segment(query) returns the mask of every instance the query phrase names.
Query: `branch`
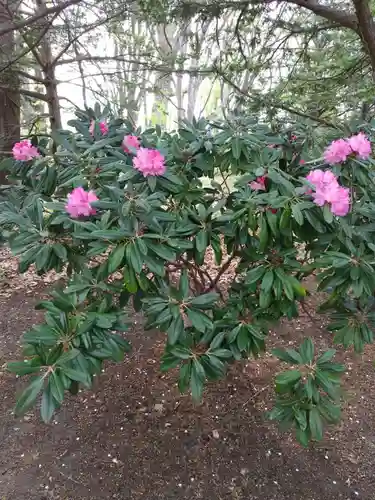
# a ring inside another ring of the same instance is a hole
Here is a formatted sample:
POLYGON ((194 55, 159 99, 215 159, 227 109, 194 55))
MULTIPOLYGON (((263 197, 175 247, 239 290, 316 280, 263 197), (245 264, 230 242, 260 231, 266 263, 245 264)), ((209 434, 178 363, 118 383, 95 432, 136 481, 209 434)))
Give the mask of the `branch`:
MULTIPOLYGON (((54 59, 53 64, 54 66, 74 43, 80 39, 84 34, 88 33, 93 30, 114 19, 126 11, 121 10, 114 13, 114 14, 103 19, 101 19, 91 25, 87 26, 74 37, 70 38, 68 43, 63 47, 54 59)), ((69 27, 67 24, 66 27, 69 31, 69 27)))
MULTIPOLYGON (((48 98, 44 94, 37 92, 24 89, 20 88, 22 89, 19 89, 19 92, 23 95, 47 102, 48 102, 48 98)), ((0 84, 0 88, 10 90, 14 90, 13 86, 4 84, 0 84)))
POLYGON ((0 29, 0 37, 10 32, 24 28, 33 24, 40 19, 44 18, 50 14, 58 13, 70 6, 79 3, 83 0, 68 0, 67 2, 45 9, 30 17, 18 23, 13 23, 9 26, 0 29))
MULTIPOLYGON (((286 3, 293 4, 307 9, 316 14, 341 26, 346 27, 355 31, 358 32, 358 22, 356 16, 347 11, 341 10, 319 3, 318 0, 275 0, 275 2, 279 5, 286 3)), ((184 8, 192 10, 193 9, 197 12, 202 11, 203 6, 204 4, 205 13, 209 15, 212 14, 217 16, 222 11, 226 9, 231 10, 239 10, 243 9, 245 5, 270 5, 274 0, 256 0, 226 1, 221 2, 215 1, 211 3, 207 2, 189 1, 186 0, 179 3, 175 13, 182 12, 184 8)))
MULTIPOLYGON (((290 108, 287 106, 280 103, 276 103, 272 101, 267 97, 263 100, 265 100, 268 106, 273 107, 277 109, 283 110, 290 113, 319 123, 328 127, 337 129, 338 127, 334 124, 323 119, 295 109, 290 108)), ((224 81, 240 94, 248 98, 253 96, 244 91, 223 73, 217 70, 218 74, 222 77, 224 81)))
MULTIPOLYGON (((325 5, 320 4, 317 0, 278 0, 277 4, 281 4, 285 1, 288 3, 300 6, 309 10, 315 14, 320 16, 324 18, 341 26, 346 27, 358 33, 358 23, 357 19, 355 15, 343 10, 336 9, 325 5)), ((261 3, 257 0, 251 3, 261 3)))
MULTIPOLYGON (((46 80, 42 78, 36 77, 38 76, 33 75, 21 70, 17 69, 16 71, 19 75, 24 77, 25 78, 30 79, 36 82, 41 84, 45 84, 46 82, 46 80)), ((2 69, 1 67, 0 70, 2 69)))
POLYGON ((61 66, 64 64, 71 64, 79 62, 77 61, 97 62, 101 62, 118 61, 132 64, 135 63, 146 68, 148 70, 159 71, 166 74, 171 73, 176 73, 189 74, 193 76, 202 75, 209 75, 214 72, 214 68, 198 69, 189 69, 173 68, 160 64, 159 66, 151 62, 147 62, 141 61, 134 59, 128 59, 122 56, 98 56, 84 55, 82 54, 77 57, 73 57, 69 59, 60 59, 56 64, 56 66, 61 66))

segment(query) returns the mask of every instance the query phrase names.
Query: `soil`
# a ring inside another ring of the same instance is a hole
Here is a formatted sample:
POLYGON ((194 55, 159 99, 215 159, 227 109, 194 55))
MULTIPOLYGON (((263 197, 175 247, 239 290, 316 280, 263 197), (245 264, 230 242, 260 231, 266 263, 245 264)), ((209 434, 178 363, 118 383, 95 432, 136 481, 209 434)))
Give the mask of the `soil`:
MULTIPOLYGON (((93 390, 80 392, 77 397, 70 396, 51 424, 42 424, 37 412, 30 412, 25 417, 16 419, 12 413, 16 393, 23 383, 5 371, 4 362, 18 357, 20 335, 40 319, 40 312, 34 310, 35 303, 46 291, 46 283, 31 273, 21 277, 14 275, 14 262, 3 259, 0 280, 0 392, 2 399, 0 410, 0 500, 94 499, 149 500, 254 500, 298 500, 375 499, 375 451, 374 348, 370 346, 362 356, 340 351, 337 356, 346 363, 344 412, 342 424, 327 431, 324 441, 305 450, 297 444, 292 435, 280 432, 274 424, 266 420, 264 412, 272 406, 272 379, 281 366, 271 355, 232 366, 225 379, 208 387, 201 405, 194 405, 188 395, 181 396, 176 389, 174 373, 160 374, 159 360, 163 347, 163 335, 157 332, 144 332, 141 318, 135 317, 133 330, 129 334, 134 350, 121 364, 108 364, 93 390)), ((291 323, 284 323, 270 333, 270 345, 291 346, 306 336, 312 336, 319 350, 331 345, 331 335, 326 331, 321 317, 312 318, 301 310, 301 318, 291 323)), ((308 308, 312 312, 319 298, 315 293, 308 308)))

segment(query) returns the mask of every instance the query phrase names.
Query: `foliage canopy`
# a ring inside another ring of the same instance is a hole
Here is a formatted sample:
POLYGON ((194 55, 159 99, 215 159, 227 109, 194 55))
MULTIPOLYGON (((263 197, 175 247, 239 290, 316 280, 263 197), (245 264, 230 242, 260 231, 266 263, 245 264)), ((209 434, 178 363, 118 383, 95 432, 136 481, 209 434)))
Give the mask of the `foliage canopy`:
MULTIPOLYGON (((160 363, 162 371, 178 367, 178 384, 181 391, 190 390, 194 399, 201 399, 205 382, 223 377, 229 363, 264 353, 270 324, 284 318, 295 318, 308 293, 302 280, 315 274, 320 291, 332 291, 320 310, 331 314, 329 328, 334 334, 334 342, 361 352, 365 344, 372 342, 374 325, 373 296, 375 288, 375 245, 371 242, 375 227, 373 159, 362 160, 352 154, 346 162, 332 167, 341 185, 350 188, 351 210, 346 217, 333 216, 328 203, 321 208, 314 203, 306 176, 313 168, 327 169, 320 154, 331 138, 302 126, 276 132, 250 118, 238 117, 231 122, 184 121, 176 132, 164 132, 158 126, 143 131, 134 129, 132 123, 111 117, 98 107, 78 114, 70 124, 75 130, 56 134, 57 149, 51 153, 47 140, 33 141, 42 155, 28 162, 8 159, 1 164, 15 183, 0 206, 0 225, 14 255, 18 256, 21 273, 33 265, 42 274, 52 269, 68 272, 68 284, 53 291, 50 298, 37 306, 45 311, 45 321, 23 334, 24 360, 8 363, 9 370, 19 375, 32 375, 15 408, 18 415, 28 410, 41 394, 41 417, 47 422, 63 401, 66 390, 76 393, 80 385, 89 387, 105 360, 120 361, 131 347, 126 337, 132 310, 144 312, 147 328, 165 331, 165 351, 160 363), (138 149, 122 147, 123 137, 138 136, 142 147, 159 151, 165 158, 165 174, 144 176, 132 164, 138 149), (66 199, 72 189, 80 186, 95 191, 98 200, 93 203, 91 216, 72 218, 67 211, 66 199), (215 277, 206 270, 205 259, 208 248, 213 252, 217 267, 215 277), (224 289, 220 282, 230 265, 236 269, 229 287, 224 289), (264 190, 254 189, 249 185, 263 176, 264 190), (108 131, 99 126, 107 119, 108 131), (96 122, 90 134, 92 119, 96 122)), ((273 354, 290 366, 275 379, 276 401, 270 417, 295 428, 298 440, 306 446, 310 439, 322 439, 324 424, 339 420, 340 376, 345 367, 333 361, 335 349, 315 354, 312 339, 306 338, 297 350, 275 350, 273 354)), ((337 137, 363 130, 371 137, 374 125, 353 125, 351 130, 337 131, 337 137)))

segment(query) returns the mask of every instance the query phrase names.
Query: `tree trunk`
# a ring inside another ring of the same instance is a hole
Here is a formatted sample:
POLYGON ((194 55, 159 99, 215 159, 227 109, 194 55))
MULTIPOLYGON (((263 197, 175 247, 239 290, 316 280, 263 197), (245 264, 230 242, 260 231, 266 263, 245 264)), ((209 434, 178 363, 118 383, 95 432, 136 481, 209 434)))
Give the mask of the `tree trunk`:
MULTIPOLYGON (((40 58, 43 63, 42 71, 45 79, 45 85, 47 102, 49 114, 50 127, 52 132, 62 128, 61 112, 57 88, 57 84, 55 72, 55 65, 52 53, 51 45, 48 32, 46 32, 41 41, 40 46, 40 58)), ((39 10, 47 9, 44 0, 36 0, 36 3, 39 10)))
MULTIPOLYGON (((153 122, 163 126, 167 125, 168 107, 168 101, 170 98, 172 87, 172 77, 170 72, 157 71, 156 73, 155 92, 154 101, 152 109, 152 118, 153 122)), ((166 25, 159 25, 157 29, 157 49, 162 57, 169 57, 173 56, 173 44, 171 50, 171 44, 175 43, 173 35, 176 29, 174 25, 170 24, 166 25)))
MULTIPOLYGON (((4 157, 8 157, 11 153, 12 148, 15 142, 19 141, 20 137, 20 104, 19 79, 15 70, 13 70, 11 65, 7 67, 13 57, 15 46, 14 32, 12 31, 4 35, 0 36, 0 160, 4 157)), ((10 15, 5 4, 0 1, 0 25, 4 27, 11 23, 10 15)), ((0 185, 7 183, 6 172, 0 172, 0 185)), ((8 2, 8 9, 13 7, 12 2, 8 2)))
POLYGON ((365 49, 368 54, 371 63, 372 71, 372 78, 375 83, 375 25, 372 13, 370 9, 369 2, 366 0, 353 0, 354 5, 358 21, 358 29, 365 49))
POLYGON ((44 68, 44 76, 46 81, 45 85, 49 116, 51 131, 55 131, 62 128, 62 123, 60 107, 57 89, 57 86, 55 74, 55 68, 49 65, 44 68))

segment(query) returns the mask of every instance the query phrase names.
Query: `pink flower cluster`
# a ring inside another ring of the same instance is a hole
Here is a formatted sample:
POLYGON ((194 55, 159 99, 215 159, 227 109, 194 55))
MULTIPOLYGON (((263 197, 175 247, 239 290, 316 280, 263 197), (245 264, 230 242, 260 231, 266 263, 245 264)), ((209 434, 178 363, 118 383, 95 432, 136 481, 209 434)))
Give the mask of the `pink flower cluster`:
POLYGON ((71 217, 76 218, 83 216, 87 216, 94 215, 96 212, 95 208, 91 207, 92 202, 98 201, 98 198, 95 193, 91 190, 87 192, 81 187, 77 187, 68 195, 68 199, 65 208, 71 217))
POLYGON ((259 176, 261 177, 257 177, 256 180, 249 183, 250 188, 254 190, 260 190, 265 191, 266 189, 265 183, 266 179, 267 176, 259 176))
POLYGON ((324 158, 327 163, 332 165, 346 161, 347 157, 353 154, 362 159, 367 159, 371 154, 371 144, 363 132, 361 132, 346 139, 339 139, 332 142, 327 148, 324 153, 324 158))
MULTIPOLYGON (((333 214, 339 216, 345 216, 349 212, 350 204, 350 200, 349 189, 339 185, 336 176, 330 171, 324 171, 317 169, 309 173, 306 178, 315 188, 315 192, 312 195, 315 204, 319 206, 323 206, 327 203, 330 205, 330 209, 333 214)), ((311 193, 311 189, 306 192, 311 193)))
POLYGON ((129 148, 129 147, 133 148, 137 150, 140 148, 140 142, 137 136, 132 135, 129 135, 125 136, 122 143, 122 147, 124 151, 124 152, 129 153, 131 152, 129 148))
MULTIPOLYGON (((106 122, 105 121, 101 121, 100 123, 99 121, 99 127, 102 135, 106 135, 108 133, 109 129, 109 128, 106 122)), ((93 119, 90 124, 89 131, 92 136, 94 135, 95 126, 95 122, 93 119)))
POLYGON ((13 156, 15 160, 22 161, 29 161, 35 158, 40 156, 38 149, 32 145, 31 141, 26 139, 19 142, 15 143, 12 150, 13 156))
POLYGON ((133 164, 134 168, 142 173, 144 177, 151 176, 158 176, 163 175, 166 171, 165 161, 164 157, 158 150, 146 148, 141 148, 138 149, 136 157, 133 158, 133 164))

